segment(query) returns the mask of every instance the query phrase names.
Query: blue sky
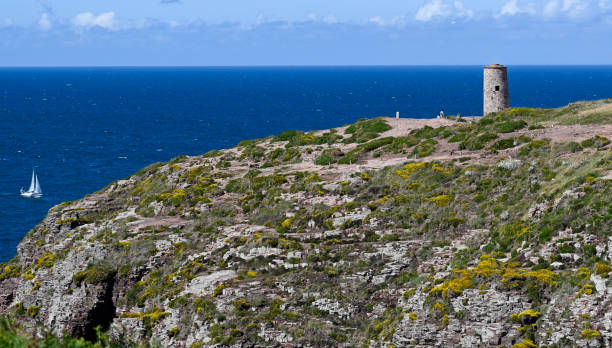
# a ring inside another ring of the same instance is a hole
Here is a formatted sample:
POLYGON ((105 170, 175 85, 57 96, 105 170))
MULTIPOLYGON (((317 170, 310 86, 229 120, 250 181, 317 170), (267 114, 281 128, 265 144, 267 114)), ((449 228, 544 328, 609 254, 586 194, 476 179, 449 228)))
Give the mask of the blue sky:
POLYGON ((230 0, 218 1, 196 0, 1 0, 0 5, 0 66, 180 65, 401 65, 424 64, 483 64, 491 62, 510 64, 612 64, 612 0, 368 0, 230 0))

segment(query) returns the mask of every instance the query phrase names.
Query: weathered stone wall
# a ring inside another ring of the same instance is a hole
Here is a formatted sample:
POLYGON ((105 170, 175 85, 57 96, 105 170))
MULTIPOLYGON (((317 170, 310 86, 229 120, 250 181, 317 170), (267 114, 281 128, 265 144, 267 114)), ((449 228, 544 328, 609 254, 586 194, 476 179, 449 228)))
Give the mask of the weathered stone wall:
POLYGON ((484 67, 484 115, 500 111, 509 108, 509 93, 508 88, 507 67, 495 64, 484 67))

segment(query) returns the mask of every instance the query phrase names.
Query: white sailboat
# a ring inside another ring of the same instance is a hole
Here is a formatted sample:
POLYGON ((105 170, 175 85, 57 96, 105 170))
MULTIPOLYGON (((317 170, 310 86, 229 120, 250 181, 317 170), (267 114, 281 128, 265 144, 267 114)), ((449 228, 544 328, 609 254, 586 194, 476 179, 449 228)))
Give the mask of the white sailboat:
POLYGON ((29 189, 25 192, 22 187, 20 190, 20 193, 22 197, 33 198, 38 198, 42 197, 42 192, 38 179, 37 174, 36 176, 35 172, 33 168, 31 183, 29 189))

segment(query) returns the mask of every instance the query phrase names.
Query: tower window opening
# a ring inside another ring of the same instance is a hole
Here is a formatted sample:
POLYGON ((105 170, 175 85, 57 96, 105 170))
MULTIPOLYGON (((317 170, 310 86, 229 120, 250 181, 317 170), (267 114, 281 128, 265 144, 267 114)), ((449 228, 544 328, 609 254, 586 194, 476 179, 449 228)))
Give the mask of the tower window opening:
POLYGON ((498 85, 496 86, 495 87, 495 91, 500 91, 500 86, 498 85))

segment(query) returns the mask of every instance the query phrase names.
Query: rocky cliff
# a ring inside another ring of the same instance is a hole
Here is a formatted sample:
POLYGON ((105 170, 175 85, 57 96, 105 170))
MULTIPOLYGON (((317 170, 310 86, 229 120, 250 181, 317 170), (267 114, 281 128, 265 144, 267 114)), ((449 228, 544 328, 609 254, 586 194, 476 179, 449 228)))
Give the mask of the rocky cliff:
POLYGON ((608 100, 573 104, 561 109, 515 109, 478 119, 421 120, 377 118, 326 131, 308 132, 288 131, 274 137, 244 141, 230 149, 154 164, 83 199, 58 205, 22 240, 15 258, 0 268, 0 310, 29 333, 51 328, 56 334, 95 339, 97 326, 122 345, 153 342, 172 347, 234 346, 239 347, 270 346, 298 347, 349 346, 389 347, 412 346, 557 346, 610 347, 612 336, 612 291, 610 279, 612 255, 612 151, 612 99, 608 100))

